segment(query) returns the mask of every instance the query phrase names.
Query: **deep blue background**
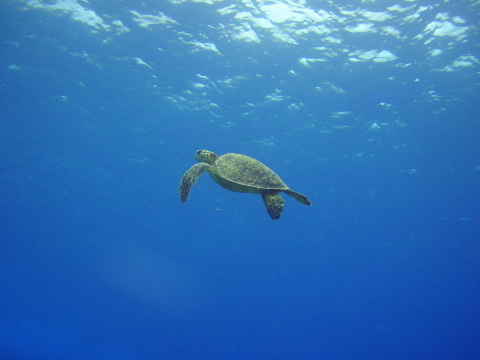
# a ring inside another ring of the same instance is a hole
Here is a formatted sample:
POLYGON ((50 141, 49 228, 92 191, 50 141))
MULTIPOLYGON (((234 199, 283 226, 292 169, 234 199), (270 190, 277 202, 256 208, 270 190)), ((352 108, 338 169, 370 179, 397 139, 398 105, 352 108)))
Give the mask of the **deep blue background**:
MULTIPOLYGON (((265 39, 260 45, 215 38, 206 25, 227 21, 213 10, 229 5, 139 3, 107 2, 88 5, 105 18, 121 18, 130 33, 95 32, 65 14, 39 10, 22 11, 16 2, 2 3, 0 56, 0 359, 472 359, 478 357, 480 322, 480 170, 479 121, 478 66, 442 73, 436 59, 428 59, 424 48, 411 42, 385 44, 399 56, 399 62, 350 64, 340 57, 314 67, 301 67, 297 61, 312 49, 311 38, 292 46, 265 39), (289 197, 282 220, 272 222, 258 196, 226 192, 205 175, 195 187, 187 205, 178 199, 178 180, 193 163, 195 150, 204 148, 220 153, 237 152, 253 156, 272 167, 294 189, 308 195, 315 205, 306 208, 289 197), (215 114, 202 107, 203 98, 186 97, 185 108, 174 107, 166 98, 181 94, 191 82, 202 81, 195 74, 207 76, 220 87, 218 80, 243 76, 234 89, 209 87, 208 100, 220 105, 215 114), (155 9, 174 17, 178 24, 171 28, 147 30, 136 26, 128 12, 131 8, 149 14, 155 9), (180 31, 205 34, 203 42, 215 42, 221 53, 194 51, 178 39, 180 31), (314 88, 327 82, 346 90, 346 94, 314 92, 314 88), (287 101, 264 102, 274 89, 281 89, 287 101), (330 113, 350 110, 346 120, 329 117, 330 113), (286 109, 288 104, 302 102, 304 107, 295 113, 286 109), (134 63, 133 57, 142 58, 151 68, 134 63), (442 98, 432 100, 427 91, 436 91, 442 98), (373 121, 381 125, 379 130, 370 130, 373 121)), ((404 32, 419 33, 437 12, 450 12, 478 25, 478 11, 467 2, 444 4, 423 22, 405 25, 404 32)), ((448 63, 465 54, 478 55, 470 41, 456 43, 442 61, 448 63)), ((368 49, 369 39, 347 33, 343 37, 349 46, 368 49)), ((369 10, 385 10, 378 3, 369 10)))

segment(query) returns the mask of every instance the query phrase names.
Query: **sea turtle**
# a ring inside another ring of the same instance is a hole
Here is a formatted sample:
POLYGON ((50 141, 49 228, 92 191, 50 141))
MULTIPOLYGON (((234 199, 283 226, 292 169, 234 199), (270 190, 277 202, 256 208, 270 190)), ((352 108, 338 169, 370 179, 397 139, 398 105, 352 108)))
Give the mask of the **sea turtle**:
POLYGON ((182 178, 180 186, 180 197, 182 202, 186 202, 189 197, 190 191, 201 175, 208 171, 212 177, 218 184, 227 189, 236 192, 261 194, 269 215, 275 220, 280 218, 282 214, 285 202, 280 193, 284 192, 305 205, 311 205, 311 201, 304 195, 290 189, 276 173, 259 161, 245 155, 230 153, 220 156, 210 151, 204 150, 197 150, 195 157, 199 163, 194 165, 186 172, 182 178))

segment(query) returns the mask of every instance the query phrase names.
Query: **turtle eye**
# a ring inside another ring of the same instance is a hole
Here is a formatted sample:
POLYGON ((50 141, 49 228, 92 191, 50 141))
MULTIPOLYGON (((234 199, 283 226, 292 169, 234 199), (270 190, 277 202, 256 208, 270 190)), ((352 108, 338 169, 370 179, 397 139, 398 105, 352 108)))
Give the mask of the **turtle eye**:
POLYGON ((196 155, 200 155, 201 154, 201 150, 198 150, 196 153, 196 155))

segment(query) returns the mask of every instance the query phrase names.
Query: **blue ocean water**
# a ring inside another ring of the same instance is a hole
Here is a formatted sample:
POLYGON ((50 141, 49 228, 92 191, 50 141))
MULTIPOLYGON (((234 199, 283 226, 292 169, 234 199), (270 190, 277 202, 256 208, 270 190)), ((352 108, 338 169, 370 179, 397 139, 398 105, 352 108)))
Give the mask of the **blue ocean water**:
POLYGON ((122 1, 31 0, 2 2, 0 28, 0 359, 477 359, 480 347, 480 221, 479 20, 479 4, 475 1, 222 1, 218 0, 122 1), (225 191, 206 174, 197 182, 187 203, 181 203, 178 192, 181 177, 194 163, 197 149, 240 153, 255 157, 279 173, 291 188, 307 195, 314 204, 309 208, 288 197, 282 219, 271 221, 259 196, 225 191))

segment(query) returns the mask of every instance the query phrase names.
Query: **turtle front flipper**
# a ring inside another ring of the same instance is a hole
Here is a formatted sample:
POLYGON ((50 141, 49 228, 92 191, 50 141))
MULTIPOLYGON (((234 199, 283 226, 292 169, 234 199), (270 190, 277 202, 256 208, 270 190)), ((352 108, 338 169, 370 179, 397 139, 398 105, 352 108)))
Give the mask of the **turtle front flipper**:
POLYGON ((302 194, 297 192, 290 189, 288 189, 284 191, 286 194, 294 198, 303 204, 308 205, 312 205, 312 203, 309 198, 302 194))
POLYGON ((209 164, 203 162, 194 165, 184 174, 181 180, 180 189, 180 197, 182 202, 186 202, 188 200, 190 192, 192 188, 202 174, 209 170, 210 166, 209 164))
POLYGON ((284 207, 285 201, 278 192, 264 192, 263 194, 262 192, 262 197, 267 209, 267 211, 272 219, 276 220, 280 218, 282 214, 284 207))

